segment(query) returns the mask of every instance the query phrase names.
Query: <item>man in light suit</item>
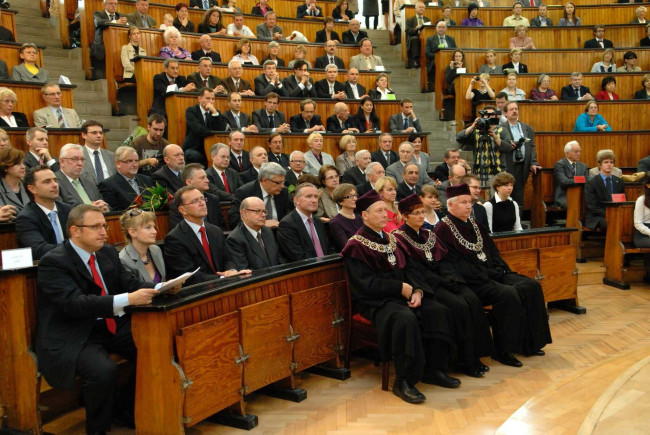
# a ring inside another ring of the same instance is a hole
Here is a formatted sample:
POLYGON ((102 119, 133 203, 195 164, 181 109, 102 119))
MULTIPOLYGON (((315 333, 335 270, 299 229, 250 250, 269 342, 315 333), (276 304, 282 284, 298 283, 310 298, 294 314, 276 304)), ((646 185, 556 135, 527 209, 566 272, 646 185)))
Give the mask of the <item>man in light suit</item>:
POLYGON ((339 100, 339 101, 347 99, 347 95, 345 91, 345 86, 337 81, 338 75, 338 67, 333 64, 327 66, 326 71, 326 78, 320 80, 315 83, 316 93, 319 98, 326 98, 339 100))
POLYGON ((187 108, 185 113, 186 123, 186 136, 183 145, 186 163, 199 163, 206 167, 208 162, 205 154, 203 141, 205 137, 212 135, 214 131, 226 131, 227 124, 224 118, 215 107, 215 99, 214 92, 209 88, 200 88, 198 98, 198 104, 187 108))
POLYGON ((306 17, 323 17, 322 10, 320 7, 316 5, 316 0, 306 0, 305 4, 301 5, 297 7, 297 18, 300 19, 306 17))
POLYGON ((266 96, 264 104, 264 108, 256 110, 252 114, 253 123, 257 126, 259 133, 272 133, 276 132, 281 133, 290 133, 290 125, 286 121, 285 115, 281 112, 277 110, 279 99, 279 95, 273 92, 269 92, 266 96))
POLYGON ((436 25, 436 35, 427 38, 425 49, 425 55, 427 59, 427 67, 429 86, 434 83, 435 75, 435 55, 440 49, 447 48, 456 48, 455 40, 453 37, 446 35, 447 29, 447 24, 443 21, 439 21, 436 25))
POLYGON ((300 98, 317 98, 317 93, 313 81, 310 77, 307 63, 303 60, 299 60, 294 63, 293 69, 295 74, 285 77, 282 81, 282 83, 284 90, 286 96, 300 98))
POLYGON ((136 0, 135 4, 136 6, 136 11, 130 14, 127 14, 126 16, 128 24, 140 28, 156 28, 156 21, 151 16, 147 14, 149 6, 149 0, 136 0))
MULTIPOLYGON (((403 173, 407 165, 412 164, 411 160, 413 156, 413 145, 409 142, 402 142, 399 147, 399 160, 396 162, 388 166, 385 171, 387 176, 394 177, 398 184, 403 181, 403 173)), ((427 174, 425 169, 416 164, 419 170, 418 177, 415 183, 410 184, 416 184, 421 187, 422 185, 427 184, 434 185, 433 181, 427 174)))
POLYGON ((322 124, 320 116, 315 114, 316 106, 315 100, 307 99, 300 102, 301 113, 295 115, 290 118, 291 133, 299 133, 310 134, 316 131, 324 132, 325 128, 322 124))
POLYGON ((206 171, 210 184, 211 193, 216 194, 222 201, 231 201, 236 190, 243 185, 237 171, 229 166, 231 153, 229 147, 222 143, 217 143, 212 146, 210 150, 212 165, 206 171))
POLYGON ((36 110, 33 115, 35 125, 40 127, 61 128, 81 128, 81 121, 77 113, 74 109, 64 108, 61 106, 62 94, 59 85, 54 83, 48 83, 42 87, 41 91, 42 99, 46 102, 47 106, 43 108, 36 110))
POLYGON ((83 173, 85 162, 84 154, 82 146, 77 144, 65 144, 60 151, 60 170, 55 173, 58 179, 59 189, 59 200, 74 207, 80 204, 90 204, 95 206, 104 212, 108 212, 110 209, 107 203, 103 201, 96 184, 93 178, 88 174, 83 173))
POLYGON ((594 38, 589 40, 585 41, 584 48, 593 49, 598 49, 615 48, 611 40, 604 39, 605 29, 605 25, 597 24, 593 30, 594 38))
POLYGON ((236 269, 247 269, 256 270, 278 265, 285 262, 280 254, 278 245, 271 229, 265 226, 267 212, 263 201, 257 197, 248 197, 241 202, 240 207, 241 222, 230 234, 226 240, 226 246, 230 259, 234 262, 236 269))
POLYGON ((234 131, 240 131, 248 133, 257 133, 258 131, 257 126, 253 125, 251 120, 251 116, 241 111, 242 98, 240 93, 236 92, 230 92, 228 102, 229 110, 222 114, 223 115, 228 125, 229 130, 234 131))
POLYGON ((94 12, 94 19, 95 33, 93 42, 91 48, 91 55, 93 62, 93 79, 100 79, 105 78, 105 49, 103 41, 103 30, 110 24, 114 24, 127 25, 127 21, 126 17, 117 12, 118 0, 104 0, 104 10, 94 12))
POLYGON ((103 126, 99 121, 89 120, 82 124, 81 129, 81 135, 84 142, 83 146, 83 151, 85 163, 82 175, 92 178, 96 184, 115 174, 116 172, 114 153, 103 148, 104 136, 103 126))
POLYGON ((400 103, 402 111, 399 113, 391 116, 389 120, 389 129, 392 134, 404 134, 418 133, 422 131, 422 128, 418 119, 413 110, 413 101, 405 97, 400 103))
POLYGON ((238 92, 242 95, 249 96, 254 96, 255 92, 253 91, 249 82, 243 79, 242 80, 243 69, 240 61, 236 60, 231 60, 228 64, 229 77, 222 79, 222 84, 229 93, 234 92, 238 92))
POLYGON ((256 29, 256 35, 258 39, 263 40, 284 40, 282 28, 276 24, 276 14, 272 11, 268 11, 264 17, 265 18, 265 22, 258 25, 256 29))
POLYGON ((587 165, 579 161, 581 149, 578 141, 569 141, 564 148, 564 152, 566 157, 558 161, 554 165, 554 169, 553 173, 556 186, 554 196, 555 205, 566 209, 567 205, 566 190, 568 186, 575 184, 574 179, 575 176, 585 176, 585 181, 589 178, 587 165))
POLYGON ((531 126, 520 122, 518 118, 519 115, 517 102, 510 102, 505 105, 507 123, 502 124, 501 141, 501 158, 505 158, 506 170, 515 177, 515 184, 511 196, 518 204, 524 204, 524 187, 528 178, 530 173, 535 173, 542 168, 538 165, 534 137, 534 132, 531 126), (523 144, 519 142, 521 138, 524 138, 523 144))
POLYGON ((360 41, 360 54, 351 57, 349 64, 349 68, 356 68, 360 71, 374 71, 377 66, 384 66, 381 57, 373 55, 373 47, 372 42, 369 38, 365 38, 360 41))
POLYGON ((624 193, 624 184, 622 179, 612 174, 612 169, 615 163, 615 154, 610 150, 600 150, 597 154, 597 161, 599 170, 599 174, 590 178, 585 187, 585 197, 586 209, 585 226, 593 230, 607 228, 606 212, 603 202, 612 201, 612 194, 620 194, 624 193))
POLYGON ((27 170, 37 166, 45 165, 54 171, 58 171, 60 168, 59 164, 56 159, 51 154, 48 147, 49 145, 47 129, 39 127, 33 127, 28 129, 25 135, 26 142, 29 148, 25 155, 24 163, 27 170))
POLYGON ((420 65, 420 40, 419 36, 426 23, 428 23, 432 20, 424 16, 425 8, 425 4, 419 0, 415 6, 416 15, 406 20, 405 32, 407 39, 407 43, 408 59, 409 63, 408 68, 413 67, 418 68, 420 65))
POLYGON ((286 95, 283 84, 282 83, 277 72, 277 68, 275 62, 271 60, 266 60, 263 65, 263 73, 254 78, 255 94, 259 96, 264 96, 272 92, 278 95, 286 95))
POLYGON ((221 82, 221 79, 216 76, 211 74, 212 61, 207 57, 202 57, 199 61, 198 70, 188 75, 187 80, 188 83, 194 83, 197 90, 206 87, 212 89, 215 94, 225 95, 227 92, 221 82))
POLYGON ((326 54, 317 58, 314 65, 314 68, 319 69, 325 69, 329 64, 334 64, 340 69, 345 69, 344 61, 340 57, 336 56, 337 41, 332 40, 328 40, 325 44, 325 50, 326 54))

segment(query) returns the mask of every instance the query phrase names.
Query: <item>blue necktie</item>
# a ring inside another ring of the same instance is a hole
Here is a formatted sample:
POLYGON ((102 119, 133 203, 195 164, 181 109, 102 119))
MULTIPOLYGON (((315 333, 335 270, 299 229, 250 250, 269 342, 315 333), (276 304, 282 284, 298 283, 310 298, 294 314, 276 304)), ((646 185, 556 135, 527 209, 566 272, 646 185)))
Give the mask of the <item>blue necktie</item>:
POLYGON ((209 9, 209 0, 203 0, 204 9, 207 9, 205 10, 209 9))
POLYGON ((408 118, 404 118, 404 125, 403 129, 406 130, 409 126, 408 118))
POLYGON ((53 211, 49 213, 49 218, 56 237, 57 244, 62 242, 63 241, 62 236, 59 230, 57 222, 57 211, 53 211))

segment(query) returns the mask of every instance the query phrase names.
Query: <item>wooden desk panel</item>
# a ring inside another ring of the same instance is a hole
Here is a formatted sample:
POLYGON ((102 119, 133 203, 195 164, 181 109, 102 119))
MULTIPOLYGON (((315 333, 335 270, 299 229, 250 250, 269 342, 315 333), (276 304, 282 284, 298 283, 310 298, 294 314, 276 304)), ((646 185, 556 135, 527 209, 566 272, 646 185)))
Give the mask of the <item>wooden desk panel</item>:
MULTIPOLYGON (((19 49, 22 44, 18 43, 14 43, 6 41, 0 41, 0 59, 4 60, 7 66, 9 77, 11 76, 11 71, 13 67, 21 62, 19 55, 19 49)), ((39 47, 37 51, 37 65, 43 65, 43 47, 39 47)), ((5 14, 3 12, 2 17, 4 18, 5 14)))
POLYGON ((16 37, 17 34, 16 29, 15 16, 18 12, 16 10, 8 9, 3 9, 0 20, 0 24, 11 31, 14 36, 14 39, 18 39, 16 37))
MULTIPOLYGON (((81 144, 80 129, 48 129, 48 133, 49 149, 53 157, 58 157, 61 147, 68 143, 81 144)), ((25 139, 26 128, 21 129, 6 129, 12 145, 15 148, 20 149, 25 152, 29 151, 25 139)))
MULTIPOLYGON (((42 84, 33 83, 18 81, 0 81, 0 86, 6 86, 16 93, 17 97, 17 102, 15 111, 24 113, 28 120, 29 125, 34 125, 33 112, 47 105, 41 96, 41 90, 42 84)), ((72 90, 77 87, 73 85, 59 85, 62 93, 62 107, 74 108, 73 95, 72 90)))

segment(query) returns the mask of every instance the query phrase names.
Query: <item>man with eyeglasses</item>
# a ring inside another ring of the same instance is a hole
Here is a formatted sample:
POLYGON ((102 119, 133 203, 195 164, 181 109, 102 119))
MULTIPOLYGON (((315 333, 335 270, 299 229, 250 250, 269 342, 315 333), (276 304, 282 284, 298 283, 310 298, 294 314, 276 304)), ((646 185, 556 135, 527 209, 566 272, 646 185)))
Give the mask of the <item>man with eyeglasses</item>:
POLYGON ((257 180, 245 184, 235 192, 229 212, 228 216, 230 228, 234 228, 239 224, 240 220, 239 208, 241 203, 245 198, 254 197, 260 198, 264 202, 267 215, 265 226, 273 228, 278 226, 280 220, 291 211, 292 205, 289 200, 288 190, 284 185, 286 172, 279 164, 270 162, 262 165, 257 180))
POLYGON ((177 190, 183 186, 181 179, 181 172, 183 169, 185 164, 183 151, 181 147, 175 144, 169 144, 163 150, 163 157, 165 164, 164 166, 152 174, 152 179, 154 183, 158 183, 167 189, 172 196, 177 190))
POLYGON ((84 142, 83 147, 85 162, 83 174, 92 177, 96 184, 108 178, 116 173, 115 159, 114 153, 102 147, 104 139, 103 125, 99 121, 89 120, 82 124, 81 129, 81 136, 84 142))
POLYGON ((366 181, 361 184, 356 186, 357 192, 360 197, 371 190, 374 190, 375 183, 380 177, 385 176, 385 171, 383 166, 378 162, 372 162, 368 164, 365 170, 365 177, 366 181))
POLYGON ((154 185, 150 177, 142 174, 138 174, 138 167, 139 159, 135 149, 128 146, 121 146, 115 152, 115 163, 117 171, 114 175, 99 183, 99 188, 102 198, 108 203, 109 207, 113 210, 119 211, 128 209, 138 195, 142 194, 148 188, 154 185))
POLYGON ((254 96, 255 94, 251 87, 250 82, 242 78, 243 70, 241 62, 238 60, 231 60, 228 64, 228 69, 229 77, 222 79, 222 84, 228 93, 237 92, 245 96, 254 96))
POLYGON ((33 112, 34 121, 34 125, 41 127, 58 128, 80 128, 82 123, 77 113, 74 109, 66 108, 62 107, 62 93, 58 84, 54 83, 47 83, 41 89, 41 96, 48 106, 37 110, 33 112))
POLYGON ((293 151, 289 157, 289 170, 286 171, 285 182, 285 186, 288 187, 292 185, 294 186, 297 184, 297 180, 303 173, 306 163, 304 155, 301 151, 293 151))
POLYGON ((210 153, 212 161, 212 166, 205 171, 210 182, 210 190, 220 198, 220 200, 231 201, 234 193, 237 189, 243 185, 239 176, 239 173, 229 166, 230 162, 230 150, 228 146, 222 143, 218 143, 211 146, 210 153))
MULTIPOLYGON (((224 223, 222 218, 221 209, 221 203, 219 197, 209 192, 210 188, 210 182, 206 172, 200 164, 192 163, 185 166, 182 171, 181 176, 183 187, 188 186, 198 190, 204 195, 204 200, 206 204, 207 213, 204 218, 206 222, 225 229, 224 223)), ((169 206, 169 220, 170 228, 174 228, 183 218, 177 207, 175 202, 169 206)))
POLYGON ((230 234, 226 240, 226 245, 230 257, 238 269, 247 269, 256 270, 278 265, 286 262, 280 254, 278 245, 271 229, 265 226, 267 213, 264 202, 256 197, 244 198, 240 205, 241 223, 230 234))
POLYGON ((186 284, 190 285, 251 272, 247 269, 237 270, 235 265, 231 260, 225 245, 225 240, 223 232, 219 227, 204 221, 208 213, 204 194, 194 187, 188 185, 178 190, 174 200, 176 207, 183 218, 167 235, 164 240, 165 246, 164 254, 167 273, 169 277, 176 277, 186 272, 193 271, 199 267, 199 271, 187 280, 186 284))
MULTIPOLYGON (((401 143, 399 147, 399 160, 396 162, 390 165, 385 169, 386 175, 395 178, 398 184, 403 181, 402 175, 408 164, 411 163, 414 151, 413 146, 410 142, 406 141, 401 143)), ((418 165, 418 177, 412 185, 416 184, 420 187, 425 184, 435 185, 433 181, 427 174, 425 168, 418 165)))
POLYGON ((104 212, 108 212, 110 209, 107 203, 102 200, 101 196, 96 184, 91 176, 83 172, 85 160, 83 149, 80 145, 70 143, 63 146, 60 151, 60 170, 55 173, 58 180, 59 190, 59 200, 73 207, 80 204, 90 204, 95 206, 104 212))
POLYGON ((28 247, 32 249, 33 260, 39 260, 46 253, 55 248, 57 244, 62 243, 66 238, 65 231, 68 215, 72 207, 57 200, 59 196, 58 180, 55 174, 46 166, 42 165, 34 168, 26 174, 23 181, 32 201, 27 203, 16 217, 16 235, 19 247, 28 247))
POLYGON ((322 124, 320 115, 315 114, 316 104, 314 100, 310 99, 307 99, 300 102, 301 113, 295 115, 290 118, 291 133, 299 133, 310 134, 313 132, 325 132, 325 128, 322 124))

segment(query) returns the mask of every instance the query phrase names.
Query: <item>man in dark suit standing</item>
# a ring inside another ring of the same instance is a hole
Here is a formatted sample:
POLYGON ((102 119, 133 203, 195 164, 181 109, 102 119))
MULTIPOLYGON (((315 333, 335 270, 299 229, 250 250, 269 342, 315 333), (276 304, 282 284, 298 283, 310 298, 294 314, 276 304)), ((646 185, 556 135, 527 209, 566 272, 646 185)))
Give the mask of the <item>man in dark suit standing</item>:
POLYGON ((316 6, 316 0, 306 0, 305 4, 301 5, 297 7, 297 18, 300 19, 306 17, 322 17, 322 9, 318 6, 316 6))
POLYGON ((408 68, 413 67, 418 68, 420 63, 420 40, 419 35, 425 24, 430 22, 431 20, 424 16, 425 9, 425 5, 422 1, 415 4, 415 16, 411 17, 406 20, 406 24, 405 31, 407 39, 407 46, 409 63, 408 68))
MULTIPOLYGON (((212 40, 209 34, 203 34, 199 39, 199 41, 201 48, 192 52, 191 54, 192 60, 197 61, 205 57, 209 58, 211 61, 211 63, 221 63, 221 58, 219 53, 212 51, 212 40)), ((197 87, 202 87, 200 86, 197 85, 197 87)))
POLYGON ((94 12, 94 18, 95 34, 91 49, 91 55, 93 63, 93 79, 100 79, 105 78, 105 49, 103 41, 103 30, 110 24, 114 24, 127 25, 127 21, 126 17, 117 12, 118 0, 104 0, 104 10, 94 12))
POLYGON ((129 318, 124 316, 124 307, 131 305, 148 305, 157 293, 152 284, 140 281, 131 271, 123 266, 115 249, 105 244, 107 224, 101 210, 91 205, 77 205, 69 214, 67 225, 68 240, 58 245, 41 259, 38 269, 37 302, 37 325, 35 347, 40 371, 53 388, 74 389, 76 377, 80 377, 86 415, 86 434, 99 434, 109 431, 115 415, 133 415, 133 397, 116 397, 117 365, 110 357, 111 352, 135 362, 137 352, 131 335, 129 318))
POLYGON ((341 179, 341 183, 348 183, 356 186, 362 184, 366 181, 365 170, 371 162, 371 156, 370 152, 364 149, 365 150, 360 150, 355 153, 355 166, 348 169, 343 173, 341 179))
POLYGON ((268 162, 273 162, 278 163, 281 167, 285 169, 289 167, 289 156, 285 153, 283 153, 283 140, 282 136, 278 133, 272 133, 269 137, 267 141, 268 150, 267 159, 268 162))
POLYGON ((229 77, 222 79, 222 83, 228 93, 234 92, 238 92, 242 95, 249 96, 254 96, 255 94, 251 87, 250 83, 242 78, 243 70, 240 60, 231 60, 228 64, 229 77))
POLYGON ((372 162, 379 162, 382 166, 385 169, 392 164, 398 162, 398 158, 397 154, 392 150, 393 138, 391 134, 387 133, 382 133, 379 137, 379 150, 374 151, 371 155, 372 162))
POLYGON ((226 131, 227 124, 224 118, 214 106, 215 99, 214 92, 208 88, 200 88, 198 98, 198 104, 187 108, 185 113, 186 123, 186 136, 183 144, 183 148, 185 155, 185 160, 189 163, 199 163, 206 167, 208 162, 205 154, 203 142, 205 137, 212 135, 214 131, 226 131))
POLYGON ((282 96, 286 96, 283 84, 281 82, 276 69, 277 67, 275 62, 271 60, 266 60, 263 65, 263 73, 254 78, 255 94, 259 96, 265 96, 270 93, 274 93, 282 96))
POLYGON ((342 40, 343 44, 351 44, 358 45, 363 39, 368 37, 367 32, 360 30, 360 23, 357 19, 352 19, 349 23, 349 30, 342 33, 342 40))
POLYGON ((436 35, 427 38, 425 49, 425 55, 428 63, 427 67, 429 87, 431 88, 435 79, 435 55, 440 49, 449 48, 456 48, 455 40, 453 37, 446 35, 447 29, 447 24, 443 21, 439 21, 436 25, 436 35))
POLYGON ((210 150, 212 165, 206 171, 211 187, 211 192, 219 196, 220 200, 227 201, 231 201, 234 193, 237 189, 243 185, 239 177, 239 173, 229 166, 230 162, 230 150, 226 144, 219 143, 212 146, 210 150))
POLYGON ((367 96, 366 89, 364 86, 358 83, 359 77, 359 71, 355 68, 350 68, 347 70, 346 77, 347 79, 344 85, 347 97, 350 99, 361 99, 367 96))
POLYGON ((188 83, 193 83, 196 87, 196 89, 200 89, 206 87, 213 90, 217 94, 225 95, 227 92, 221 83, 221 79, 216 76, 211 74, 211 68, 212 62, 208 57, 204 57, 199 60, 198 70, 190 74, 187 78, 188 83))
POLYGON ((589 49, 598 49, 615 48, 611 40, 604 39, 605 29, 605 25, 597 24, 593 30, 594 38, 589 40, 585 41, 584 48, 589 49))
POLYGON ((226 240, 226 245, 229 256, 237 269, 246 269, 257 270, 285 263, 279 252, 279 248, 271 229, 265 226, 266 215, 267 211, 262 200, 256 197, 244 198, 240 205, 241 223, 230 234, 226 240))
POLYGON ((237 171, 240 174, 248 170, 251 166, 250 160, 248 152, 244 150, 245 134, 239 131, 232 131, 229 135, 230 159, 230 167, 237 171))
POLYGON ((167 189, 170 194, 174 195, 177 190, 183 186, 181 179, 181 173, 185 164, 184 155, 182 148, 175 144, 168 144, 163 150, 163 157, 165 165, 151 175, 154 183, 158 183, 167 189))
POLYGON ((285 114, 277 110, 280 97, 277 93, 273 92, 266 94, 264 108, 253 111, 252 115, 253 123, 257 126, 259 133, 272 133, 276 132, 281 133, 290 133, 290 126, 286 121, 285 114))
POLYGON ((203 220, 208 215, 207 206, 204 196, 198 189, 186 185, 177 192, 174 200, 177 208, 184 219, 168 233, 164 240, 165 246, 164 254, 166 269, 169 277, 176 277, 186 272, 193 271, 199 268, 197 272, 185 282, 190 285, 218 279, 222 277, 227 277, 251 272, 247 270, 237 271, 235 264, 231 261, 225 248, 225 241, 222 229, 203 220))
POLYGON ((28 152, 26 152, 24 162, 26 169, 28 170, 37 166, 45 165, 55 172, 59 170, 60 166, 55 157, 52 157, 48 147, 49 145, 47 130, 41 127, 33 127, 28 129, 25 135, 26 142, 28 146, 28 152))
POLYGON ((16 235, 19 247, 28 247, 32 249, 33 259, 38 261, 45 254, 55 248, 57 244, 61 243, 66 239, 65 232, 68 215, 72 207, 62 202, 56 201, 59 195, 58 182, 57 178, 53 172, 45 166, 39 166, 34 168, 26 174, 23 181, 32 201, 26 204, 16 217, 16 235))
POLYGON ((579 72, 572 72, 570 78, 571 76, 571 83, 561 89, 561 100, 594 100, 589 88, 581 85, 582 79, 582 74, 579 72))
POLYGON ((327 118, 327 132, 347 134, 352 133, 360 133, 359 129, 353 119, 351 119, 348 105, 343 102, 337 102, 334 106, 334 114, 327 118))
POLYGON ((555 191, 554 195, 555 205, 566 209, 567 205, 566 190, 568 186, 575 184, 574 177, 579 176, 583 176, 587 181, 588 177, 588 169, 585 163, 579 161, 581 150, 579 143, 576 141, 569 141, 564 148, 565 157, 555 163, 553 172, 555 183, 555 191))
POLYGON ((117 173, 99 183, 99 189, 102 197, 113 211, 120 211, 128 209, 138 195, 145 189, 153 185, 151 178, 142 174, 138 174, 138 156, 136 150, 128 146, 121 146, 115 152, 115 162, 117 169, 117 173))
POLYGON ((284 257, 291 261, 296 261, 323 256, 336 253, 329 241, 323 222, 315 214, 318 208, 319 191, 312 183, 304 183, 296 188, 294 195, 295 210, 282 219, 279 225, 277 233, 277 240, 284 257))
POLYGON ((267 163, 261 168, 258 180, 245 184, 235 192, 228 215, 229 224, 232 229, 240 223, 239 208, 242 201, 246 198, 253 196, 257 197, 263 200, 267 212, 267 216, 265 225, 272 228, 278 226, 280 220, 292 209, 292 205, 289 200, 288 189, 284 187, 284 183, 286 172, 281 166, 276 163, 267 163))
POLYGON ((511 196, 513 200, 520 204, 524 204, 524 187, 531 172, 534 173, 542 168, 538 164, 535 146, 534 135, 534 131, 530 125, 520 122, 518 118, 518 106, 517 102, 508 102, 505 107, 507 123, 501 124, 502 129, 501 138, 501 159, 505 156, 506 170, 515 177, 515 184, 511 196))
POLYGON ((258 131, 257 126, 253 125, 251 120, 251 116, 241 111, 242 99, 241 94, 237 92, 231 92, 229 95, 228 102, 229 110, 223 113, 224 118, 228 125, 229 130, 234 131, 241 131, 247 133, 257 133, 258 131))
POLYGON ((309 134, 313 132, 325 132, 325 128, 322 124, 320 115, 315 114, 316 104, 312 99, 307 99, 300 102, 301 113, 295 115, 290 118, 291 133, 300 133, 309 134))
POLYGON ((413 110, 413 101, 405 97, 400 103, 402 111, 401 112, 391 116, 389 120, 389 129, 392 134, 408 134, 422 131, 422 128, 418 119, 413 110))
POLYGON ((328 65, 332 64, 336 65, 340 69, 345 69, 345 65, 344 61, 340 57, 336 56, 336 52, 337 42, 333 40, 328 40, 325 44, 325 50, 326 54, 317 58, 314 65, 314 68, 319 69, 325 69, 328 65))
POLYGON ((165 59, 163 65, 165 70, 153 77, 153 92, 154 96, 152 106, 148 115, 155 113, 160 114, 166 117, 165 101, 169 92, 179 91, 182 92, 191 92, 197 89, 195 85, 191 83, 187 83, 185 76, 179 75, 180 70, 178 60, 174 59, 165 59))
POLYGON ((615 163, 615 154, 610 150, 600 150, 597 154, 597 162, 599 170, 599 174, 590 178, 585 187, 585 197, 586 209, 585 226, 593 230, 600 228, 604 230, 607 228, 606 212, 603 202, 612 201, 612 194, 619 194, 624 193, 624 184, 622 179, 612 174, 612 170, 615 163))
MULTIPOLYGON (((218 227, 225 228, 225 224, 223 221, 221 209, 221 203, 218 196, 209 192, 210 188, 210 182, 206 172, 200 164, 192 163, 185 166, 182 171, 181 178, 183 187, 189 186, 198 190, 203 194, 207 207, 207 214, 204 221, 218 227)), ((170 228, 174 228, 183 218, 180 213, 175 202, 170 204, 169 219, 170 228)))
POLYGON ((104 213, 110 210, 107 203, 103 201, 96 184, 90 175, 83 172, 85 160, 82 147, 76 144, 65 144, 60 151, 60 170, 55 173, 58 180, 59 194, 59 200, 73 207, 80 204, 90 204, 100 208, 104 213))
POLYGON ((290 97, 303 98, 310 98, 308 97, 316 98, 317 96, 313 81, 310 77, 308 70, 308 66, 306 62, 302 60, 298 60, 294 65, 293 69, 295 74, 287 76, 282 82, 286 95, 290 97))
POLYGON ((327 66, 326 71, 326 78, 320 80, 315 83, 316 91, 318 98, 336 99, 340 101, 347 98, 344 85, 337 81, 338 75, 338 68, 332 64, 327 66))

